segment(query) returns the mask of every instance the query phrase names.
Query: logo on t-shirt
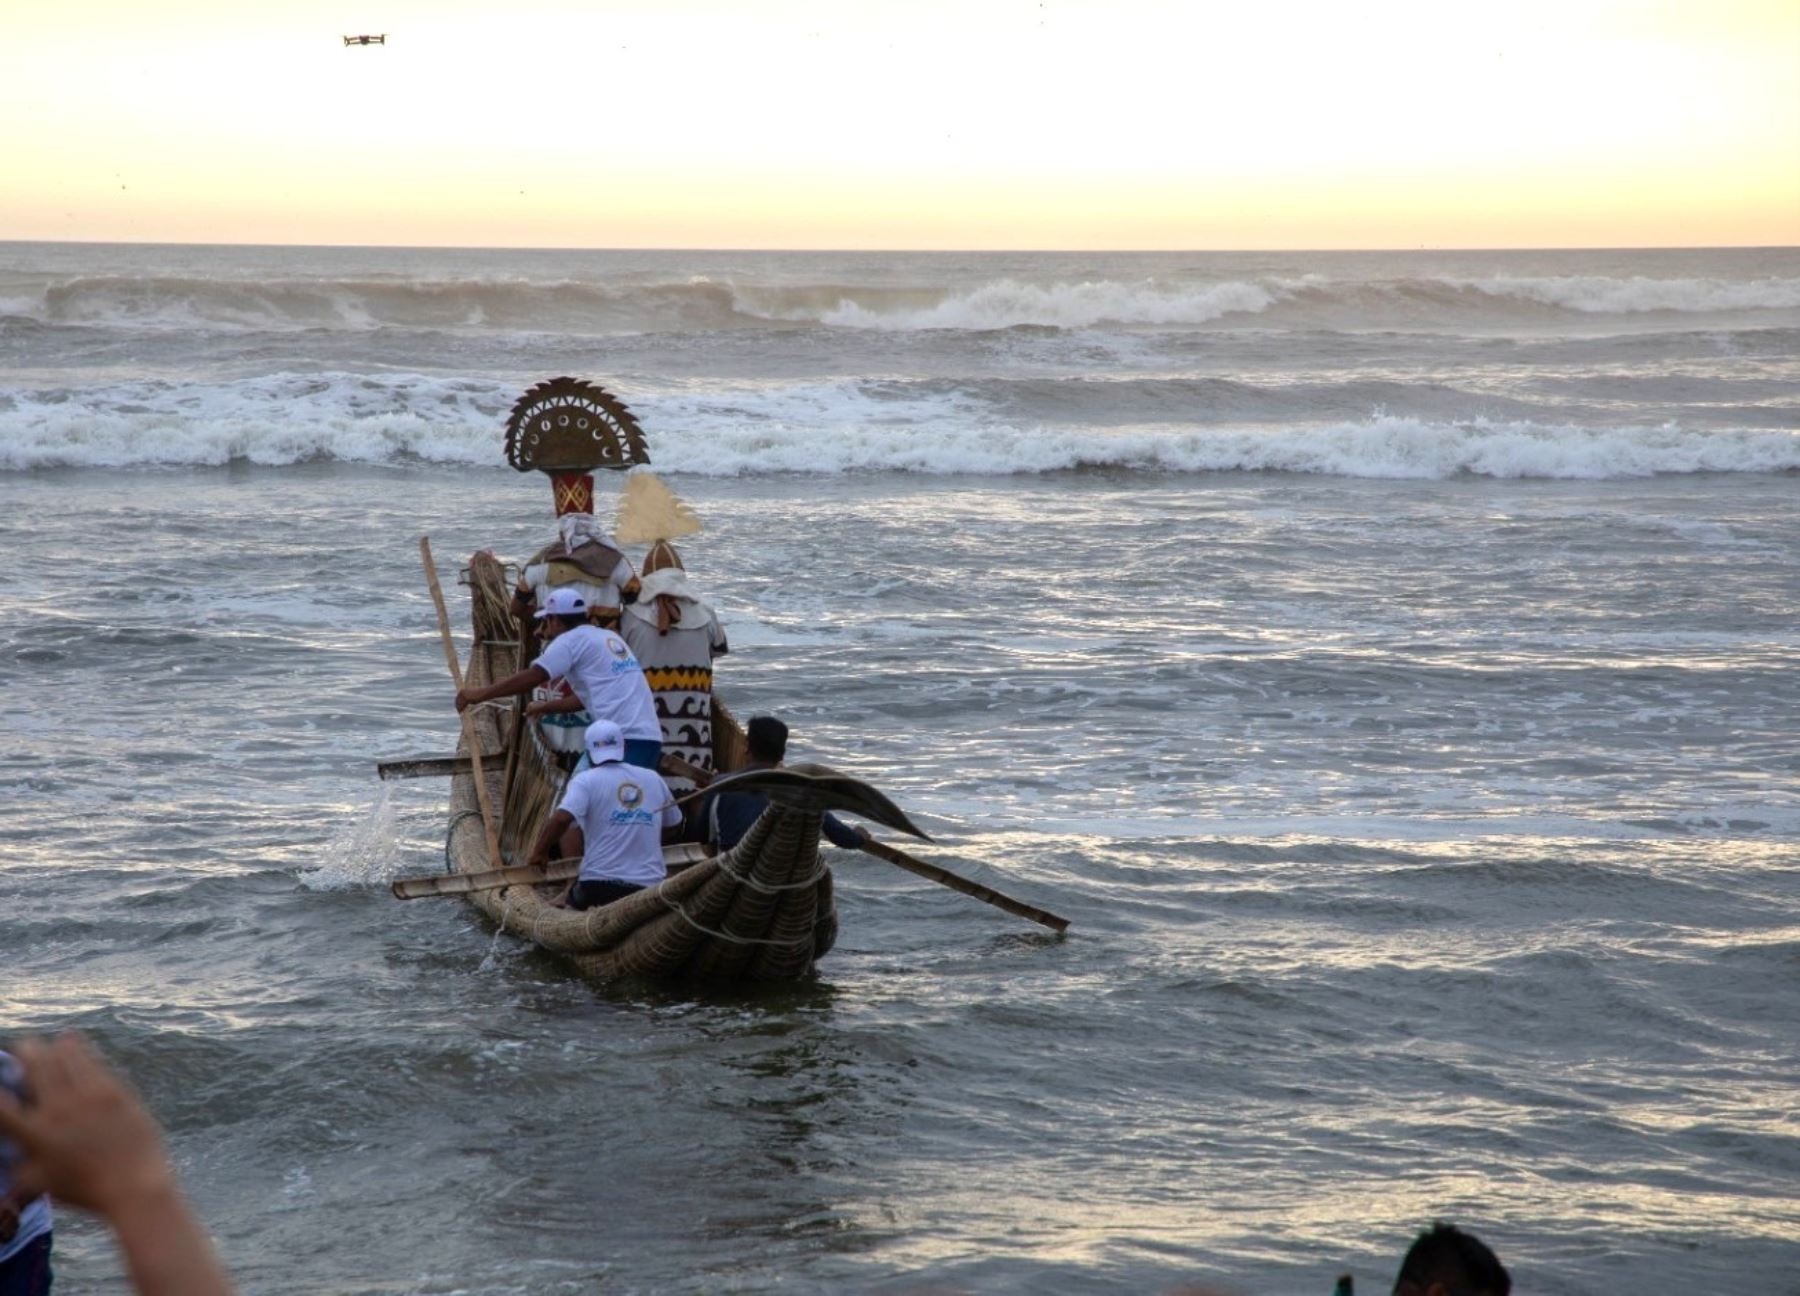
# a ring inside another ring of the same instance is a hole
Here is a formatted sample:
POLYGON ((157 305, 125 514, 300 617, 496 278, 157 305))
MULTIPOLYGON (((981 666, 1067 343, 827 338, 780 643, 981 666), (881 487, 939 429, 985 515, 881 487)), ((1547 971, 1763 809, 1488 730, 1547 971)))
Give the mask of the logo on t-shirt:
POLYGON ((608 639, 608 646, 614 656, 622 659, 629 655, 630 649, 623 639, 615 636, 608 639))
POLYGON ((644 807, 645 793, 641 785, 627 781, 619 784, 616 790, 616 797, 621 808, 613 811, 608 816, 608 822, 616 825, 649 824, 655 822, 655 816, 644 807))

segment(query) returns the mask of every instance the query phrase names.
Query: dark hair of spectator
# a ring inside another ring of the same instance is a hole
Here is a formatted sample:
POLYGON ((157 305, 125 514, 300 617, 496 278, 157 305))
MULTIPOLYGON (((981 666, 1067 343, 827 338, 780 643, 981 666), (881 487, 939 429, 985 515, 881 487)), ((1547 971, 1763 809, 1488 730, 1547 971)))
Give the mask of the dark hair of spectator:
POLYGON ((1439 1284, 1449 1296, 1508 1296, 1511 1286, 1510 1276, 1491 1249, 1474 1236, 1448 1224, 1436 1222, 1430 1230, 1419 1235, 1405 1256, 1394 1287, 1395 1296, 1401 1296, 1409 1289, 1422 1293, 1439 1284))
POLYGON ((746 727, 746 736, 749 753, 753 759, 778 762, 784 759, 788 736, 788 727, 780 720, 771 716, 758 716, 751 718, 746 727))

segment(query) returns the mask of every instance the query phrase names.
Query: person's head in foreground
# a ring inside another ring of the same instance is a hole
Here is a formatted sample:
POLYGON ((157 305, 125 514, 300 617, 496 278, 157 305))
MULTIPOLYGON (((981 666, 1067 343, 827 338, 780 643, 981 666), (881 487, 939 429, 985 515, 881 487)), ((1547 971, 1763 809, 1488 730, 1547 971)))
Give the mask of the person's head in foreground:
POLYGON ((756 716, 749 721, 745 731, 748 750, 752 759, 778 765, 784 760, 789 728, 780 720, 772 716, 756 716))
POLYGON ((1511 1278, 1491 1249, 1473 1235, 1439 1221, 1415 1240, 1403 1261, 1393 1289, 1393 1296, 1509 1296, 1511 1278))
POLYGON ((534 615, 546 643, 567 630, 586 623, 588 615, 588 607, 582 596, 573 590, 564 588, 550 591, 544 601, 543 607, 534 615))

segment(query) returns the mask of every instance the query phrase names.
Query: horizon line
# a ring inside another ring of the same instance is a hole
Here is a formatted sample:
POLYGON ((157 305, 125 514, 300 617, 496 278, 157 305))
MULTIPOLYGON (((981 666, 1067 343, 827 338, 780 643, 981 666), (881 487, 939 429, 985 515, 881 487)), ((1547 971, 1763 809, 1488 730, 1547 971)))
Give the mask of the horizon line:
POLYGON ((904 247, 848 246, 784 247, 755 246, 609 245, 604 246, 378 242, 272 242, 249 240, 202 241, 139 239, 40 239, 0 237, 0 247, 30 245, 68 247, 224 248, 318 250, 587 253, 612 252, 939 255, 1096 255, 1330 254, 1546 252, 1601 252, 1800 251, 1800 243, 1786 244, 1523 244, 1507 246, 1436 245, 1431 244, 1342 247, 1188 247, 1142 248, 1096 246, 1080 247, 904 247))

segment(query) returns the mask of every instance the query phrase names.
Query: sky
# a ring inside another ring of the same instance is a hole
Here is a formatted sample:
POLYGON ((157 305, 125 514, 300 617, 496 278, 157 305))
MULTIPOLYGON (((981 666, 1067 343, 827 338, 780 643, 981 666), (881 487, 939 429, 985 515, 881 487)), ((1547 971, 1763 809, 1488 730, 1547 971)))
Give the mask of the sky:
POLYGON ((1523 0, 1480 6, 1449 0, 1238 0, 730 0, 462 2, 458 0, 63 0, 57 4, 14 3, 0 45, 0 239, 580 247, 1212 249, 1800 245, 1800 0, 1523 0), (385 32, 387 45, 345 49, 342 35, 385 32))

